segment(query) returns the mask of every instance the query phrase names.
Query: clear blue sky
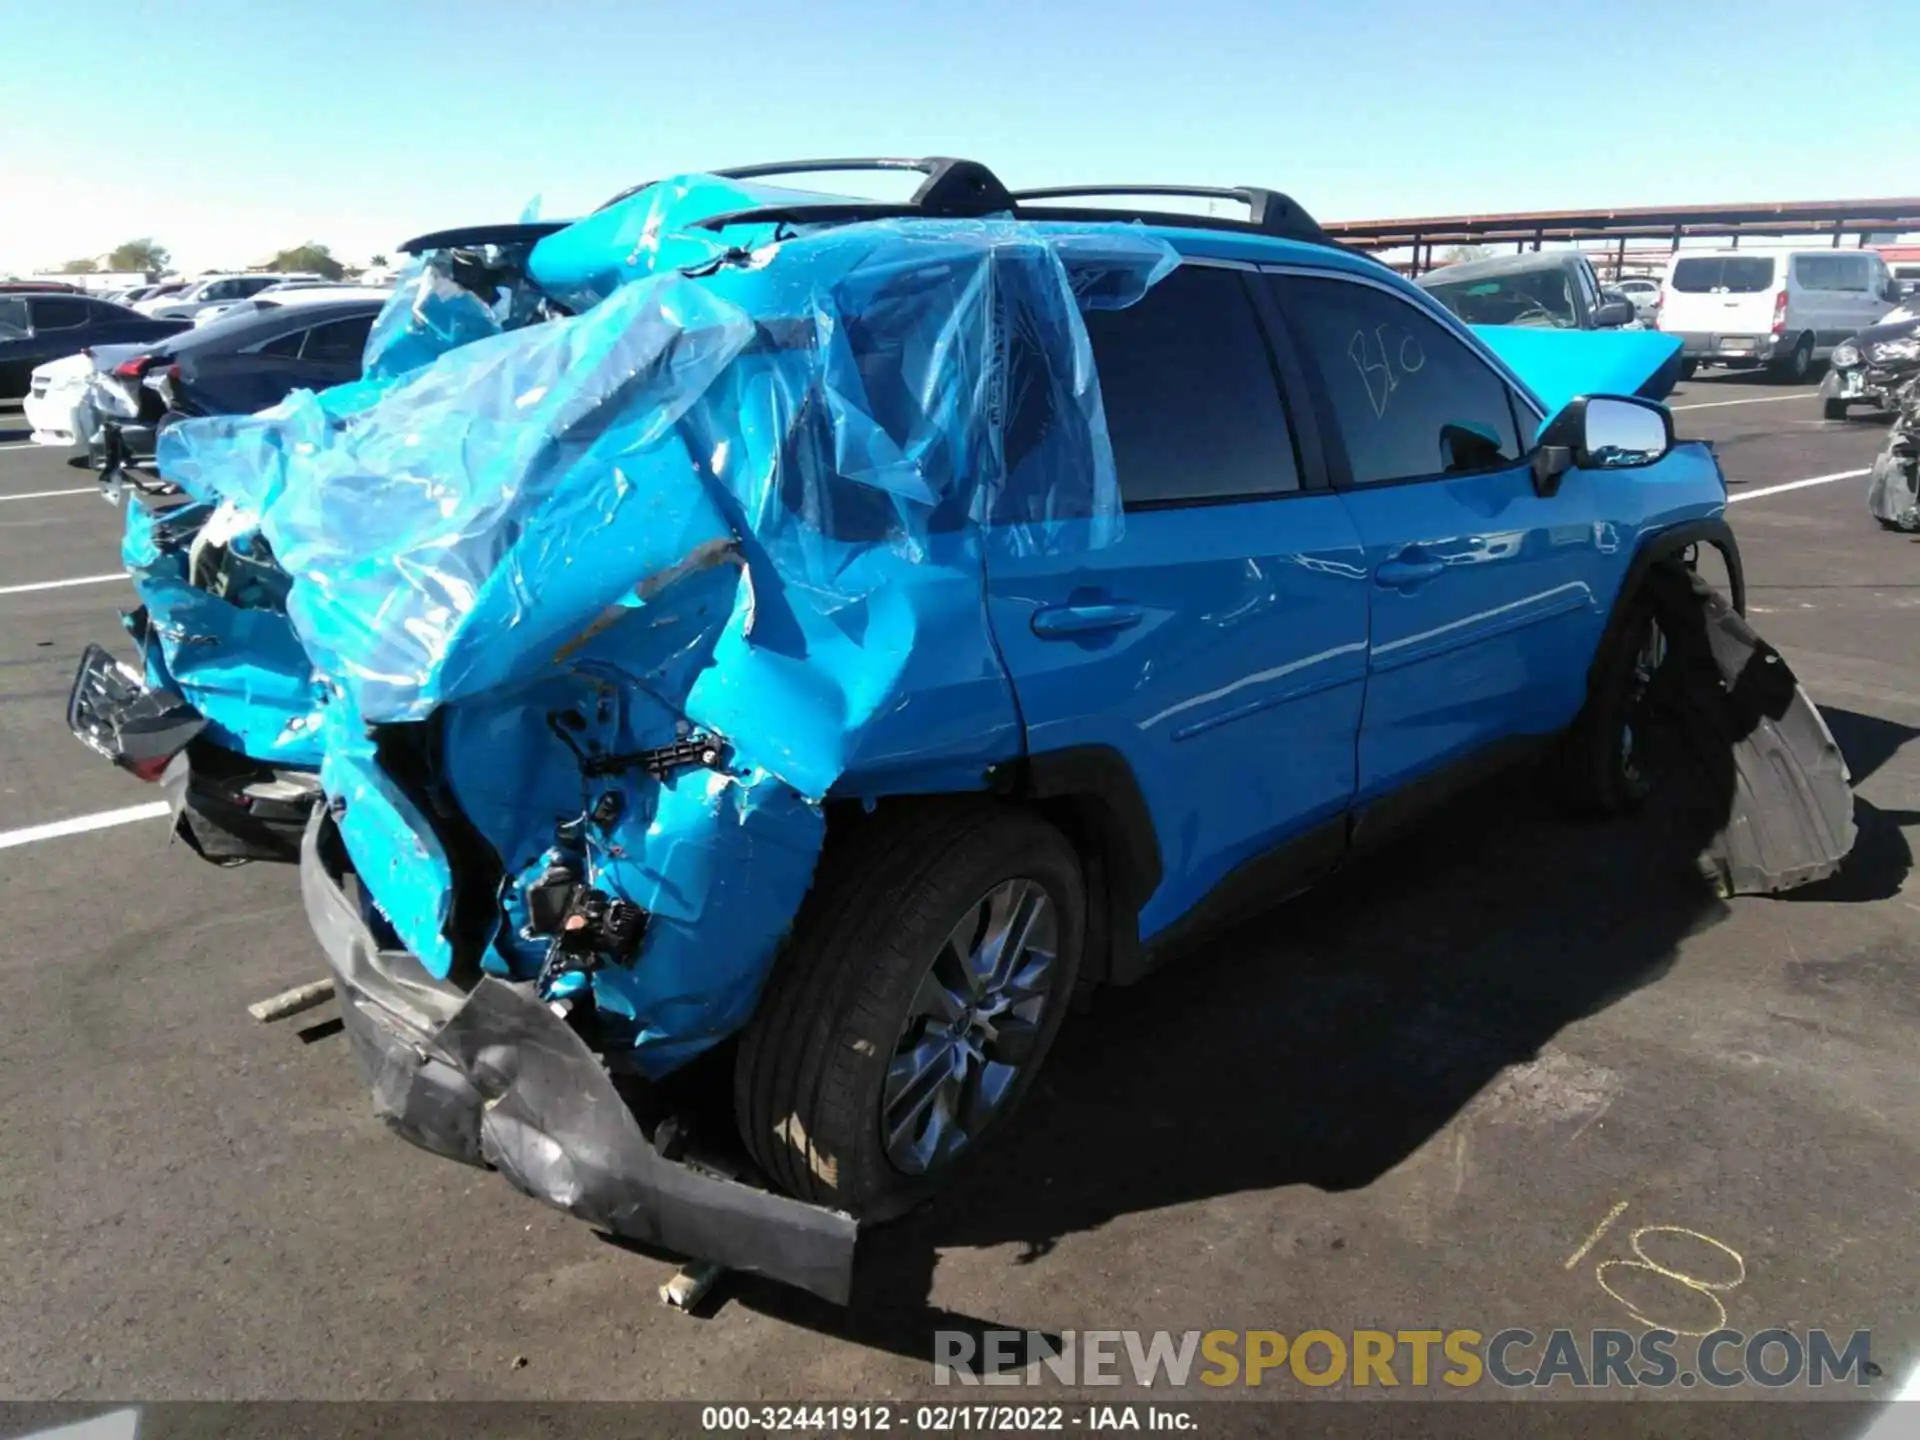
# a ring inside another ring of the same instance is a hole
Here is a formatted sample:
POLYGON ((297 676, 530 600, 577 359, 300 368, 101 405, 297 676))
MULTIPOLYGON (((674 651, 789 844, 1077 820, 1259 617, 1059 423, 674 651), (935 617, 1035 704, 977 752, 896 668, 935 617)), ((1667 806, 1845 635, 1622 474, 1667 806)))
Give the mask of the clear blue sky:
POLYGON ((1842 11, 1807 3, 1614 0, 1614 4, 1383 0, 1308 5, 1241 0, 972 0, 968 5, 751 0, 666 5, 608 0, 322 0, 302 6, 198 0, 155 6, 112 0, 10 0, 0 10, 0 272, 48 265, 151 233, 190 268, 244 263, 310 238, 355 261, 427 227, 515 217, 536 193, 548 215, 577 214, 633 181, 688 169, 771 158, 862 153, 953 153, 985 160, 1013 185, 1113 179, 1265 184, 1288 191, 1323 219, 1602 204, 1852 197, 1920 191, 1920 88, 1895 4, 1842 11))

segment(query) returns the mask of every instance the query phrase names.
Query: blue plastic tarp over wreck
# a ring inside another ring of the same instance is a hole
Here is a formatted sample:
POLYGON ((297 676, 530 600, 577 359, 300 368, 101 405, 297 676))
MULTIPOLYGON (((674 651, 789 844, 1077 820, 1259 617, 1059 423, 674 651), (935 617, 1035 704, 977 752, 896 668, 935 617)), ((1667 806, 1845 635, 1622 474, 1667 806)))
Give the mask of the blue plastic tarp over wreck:
MULTIPOLYGON (((412 800, 383 768, 367 728, 437 721, 442 777, 501 862, 500 919, 481 964, 555 995, 590 987, 604 1022, 651 1072, 670 1068, 743 1022, 809 880, 825 827, 819 807, 934 642, 920 599, 942 585, 978 588, 984 546, 1030 553, 1107 544, 1119 534, 1122 510, 1082 308, 1129 305, 1177 263, 1170 246, 1134 226, 913 220, 681 242, 644 191, 628 207, 541 240, 532 268, 592 304, 579 315, 484 335, 348 397, 295 395, 272 420, 270 440, 241 430, 197 457, 199 483, 248 506, 292 581, 287 611, 306 651, 331 684, 323 781, 347 801, 340 827, 350 853, 401 940, 439 975, 453 967, 450 866, 412 800), (557 976, 528 924, 528 887, 558 864, 648 912, 646 938, 633 962, 557 976), (712 742, 712 762, 662 777, 608 760, 688 740, 712 742), (661 265, 706 259, 696 277, 661 265)), ((737 208, 737 196, 673 181, 681 209, 737 208)))

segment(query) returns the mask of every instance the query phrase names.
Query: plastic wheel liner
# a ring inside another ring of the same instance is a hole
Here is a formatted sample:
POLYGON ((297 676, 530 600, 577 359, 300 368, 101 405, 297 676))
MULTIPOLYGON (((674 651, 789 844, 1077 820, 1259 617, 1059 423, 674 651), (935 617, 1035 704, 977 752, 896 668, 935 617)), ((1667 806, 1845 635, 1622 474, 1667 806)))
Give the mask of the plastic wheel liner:
MULTIPOLYGON (((330 802, 310 833, 311 856, 339 840, 337 875, 303 859, 303 882, 383 1114, 422 1145, 495 1164, 529 1192, 620 1232, 658 1240, 675 1212, 622 1136, 603 1133, 610 1070, 658 1078, 744 1025, 810 881, 825 831, 823 803, 850 771, 922 721, 909 703, 930 676, 970 664, 1017 722, 990 655, 979 591, 988 548, 1050 552, 1099 547, 1119 537, 1122 509, 1082 309, 1130 305, 1178 263, 1171 247, 1134 226, 911 219, 742 235, 680 234, 664 216, 736 210, 751 187, 693 179, 660 185, 535 246, 527 272, 582 312, 449 343, 430 362, 235 421, 183 424, 173 478, 258 532, 290 579, 285 614, 323 685, 320 773, 330 802), (406 984, 352 957, 401 956, 406 984), (431 1016, 405 1014, 423 986, 442 995, 431 1016)), ((699 1253, 839 1294, 843 1280, 709 1233, 699 1253)), ((426 281, 447 333, 488 329, 458 295, 426 281)), ((383 319, 370 338, 370 357, 439 341, 383 319)), ((981 767, 949 786, 983 787, 981 767)))
POLYGON ((1695 853, 1701 872, 1722 896, 1781 891, 1831 876, 1854 845, 1856 830, 1849 771, 1826 723, 1778 651, 1757 636, 1725 598, 1692 573, 1656 564, 1644 581, 1669 652, 1653 676, 1648 698, 1659 721, 1650 737, 1665 753, 1656 761, 1687 847, 1695 853))

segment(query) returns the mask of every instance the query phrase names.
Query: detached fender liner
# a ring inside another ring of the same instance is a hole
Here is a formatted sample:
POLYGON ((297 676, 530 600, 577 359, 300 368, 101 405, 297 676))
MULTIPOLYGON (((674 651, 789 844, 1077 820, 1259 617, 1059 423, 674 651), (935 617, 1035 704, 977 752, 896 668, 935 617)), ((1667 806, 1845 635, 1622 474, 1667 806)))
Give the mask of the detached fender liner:
POLYGON ((649 1142, 599 1060, 571 1028, 524 988, 485 977, 468 993, 433 979, 404 951, 382 948, 346 888, 351 868, 331 816, 322 808, 307 828, 301 851, 301 887, 310 922, 335 974, 343 1024, 381 1118, 402 1136, 433 1153, 500 1171, 516 1188, 613 1234, 799 1287, 838 1304, 848 1303, 857 1235, 854 1218, 664 1158, 649 1142))
POLYGON ((1655 676, 1663 712, 1672 719, 1681 769, 1709 831, 1698 853, 1701 869, 1723 895, 1779 892, 1835 874, 1856 840, 1854 805, 1847 765, 1825 722, 1779 652, 1759 637, 1725 598, 1695 575, 1677 568, 1656 566, 1647 573, 1646 585, 1671 653, 1655 676))

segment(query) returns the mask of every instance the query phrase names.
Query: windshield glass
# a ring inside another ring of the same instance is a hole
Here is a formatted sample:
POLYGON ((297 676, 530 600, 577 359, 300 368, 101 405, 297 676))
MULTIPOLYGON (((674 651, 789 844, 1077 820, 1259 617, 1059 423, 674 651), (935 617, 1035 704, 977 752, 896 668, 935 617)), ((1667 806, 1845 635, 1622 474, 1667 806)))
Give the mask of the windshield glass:
POLYGON ((1693 294, 1720 291, 1739 294, 1757 293, 1772 287, 1775 261, 1772 257, 1715 256, 1684 259, 1676 263, 1671 280, 1672 288, 1681 293, 1693 294))
POLYGON ((1466 280, 1425 284, 1424 288, 1468 324, 1516 325, 1552 328, 1577 328, 1578 322, 1565 272, 1557 268, 1466 280))

